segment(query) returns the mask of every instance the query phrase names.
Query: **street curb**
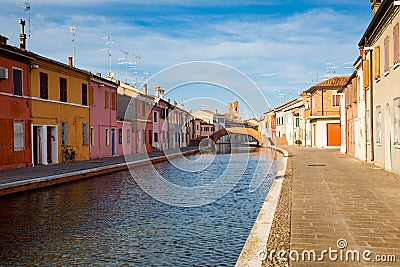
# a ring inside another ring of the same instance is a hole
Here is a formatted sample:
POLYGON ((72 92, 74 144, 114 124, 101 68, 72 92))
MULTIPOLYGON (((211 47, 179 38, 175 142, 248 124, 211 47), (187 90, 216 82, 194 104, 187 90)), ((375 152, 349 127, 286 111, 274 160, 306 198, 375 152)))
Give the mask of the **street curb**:
POLYGON ((266 253, 269 235, 272 227, 274 217, 282 187, 283 179, 285 177, 288 158, 292 155, 287 151, 278 147, 274 147, 273 149, 283 155, 282 161, 273 183, 254 224, 235 266, 239 267, 246 266, 262 266, 263 261, 261 259, 264 255, 259 254, 266 253))
POLYGON ((129 162, 121 163, 99 167, 78 171, 36 178, 30 178, 14 182, 5 183, 0 185, 0 196, 21 192, 54 185, 92 177, 111 173, 125 170, 132 167, 142 166, 143 165, 165 161, 169 159, 190 155, 198 152, 198 148, 180 153, 170 154, 147 159, 143 159, 129 162))

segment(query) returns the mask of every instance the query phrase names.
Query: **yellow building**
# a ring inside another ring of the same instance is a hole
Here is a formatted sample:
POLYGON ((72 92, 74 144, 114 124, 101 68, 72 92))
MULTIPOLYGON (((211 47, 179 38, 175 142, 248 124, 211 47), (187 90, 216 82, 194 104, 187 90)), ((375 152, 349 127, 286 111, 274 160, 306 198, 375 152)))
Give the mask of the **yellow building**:
POLYGON ((73 149, 76 154, 76 160, 85 160, 90 158, 89 137, 89 127, 90 117, 89 102, 88 95, 90 73, 72 67, 72 59, 69 65, 64 64, 32 53, 35 59, 31 74, 31 95, 32 99, 31 108, 32 124, 31 128, 32 134, 32 163, 35 165, 57 163, 63 161, 63 151, 68 149, 71 154, 73 149))

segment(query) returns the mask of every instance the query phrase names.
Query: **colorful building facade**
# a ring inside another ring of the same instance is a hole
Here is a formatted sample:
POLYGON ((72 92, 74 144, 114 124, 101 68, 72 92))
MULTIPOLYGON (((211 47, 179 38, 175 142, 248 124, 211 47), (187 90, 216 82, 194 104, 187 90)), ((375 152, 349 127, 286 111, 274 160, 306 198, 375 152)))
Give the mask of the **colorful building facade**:
POLYGON ((101 158, 114 156, 121 153, 117 153, 117 140, 119 136, 119 131, 117 134, 117 112, 118 108, 117 93, 117 84, 101 77, 99 75, 91 76, 89 91, 90 117, 90 155, 91 159, 101 158))
POLYGON ((31 66, 33 59, 29 54, 17 48, 7 45, 7 38, 0 35, 0 126, 2 133, 2 137, 0 141, 0 146, 2 153, 0 153, 0 169, 6 169, 31 166, 32 162, 30 121, 31 113, 30 86, 30 76, 31 66))
POLYGON ((34 55, 36 68, 31 71, 31 89, 32 107, 31 111, 32 125, 31 129, 32 141, 32 160, 34 165, 57 163, 63 161, 63 151, 67 150, 76 152, 76 160, 86 160, 90 158, 89 133, 90 115, 88 91, 90 74, 86 72, 73 67, 38 55, 34 55))

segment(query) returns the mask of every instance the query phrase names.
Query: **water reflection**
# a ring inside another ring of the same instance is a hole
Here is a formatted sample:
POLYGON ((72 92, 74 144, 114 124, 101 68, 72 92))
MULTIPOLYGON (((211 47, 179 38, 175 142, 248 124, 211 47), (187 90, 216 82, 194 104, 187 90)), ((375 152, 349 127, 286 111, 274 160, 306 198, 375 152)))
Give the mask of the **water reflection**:
MULTIPOLYGON (((157 201, 146 193, 136 184, 127 171, 112 174, 62 185, 0 198, 0 266, 63 266, 67 265, 120 266, 233 266, 244 244, 272 182, 276 167, 270 174, 266 174, 275 153, 265 149, 252 149, 246 169, 238 184, 224 197, 208 205, 192 208, 175 207, 157 201), (249 193, 249 184, 253 175, 265 180, 257 191, 249 193)), ((231 156, 227 154, 218 154, 210 167, 210 173, 194 173, 183 177, 173 165, 164 162, 155 164, 155 169, 174 183, 188 185, 195 185, 200 182, 206 183, 212 181, 215 174, 227 164, 231 156)), ((136 175, 151 179, 144 166, 135 170, 136 175)), ((184 158, 174 160, 185 162, 184 158)))

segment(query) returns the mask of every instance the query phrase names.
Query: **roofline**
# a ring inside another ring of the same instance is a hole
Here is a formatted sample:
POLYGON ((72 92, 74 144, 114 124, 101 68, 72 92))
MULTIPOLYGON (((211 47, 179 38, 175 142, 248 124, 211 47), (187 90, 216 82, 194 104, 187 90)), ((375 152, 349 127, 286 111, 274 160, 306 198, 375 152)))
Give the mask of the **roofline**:
POLYGON ((5 45, 0 45, 0 49, 10 53, 15 54, 19 56, 24 57, 27 59, 32 60, 36 59, 28 55, 29 52, 22 50, 19 48, 11 46, 12 45, 5 45))
POLYGON ((67 68, 71 70, 79 72, 86 75, 90 77, 94 76, 93 75, 91 72, 77 68, 61 62, 45 57, 37 54, 33 52, 27 52, 30 54, 37 60, 38 59, 52 63, 60 66, 63 67, 67 68))
POLYGON ((390 10, 388 8, 392 7, 393 9, 393 5, 394 1, 384 0, 383 0, 375 15, 373 17, 368 27, 367 28, 358 44, 360 48, 361 47, 366 46, 366 41, 367 37, 373 33, 376 29, 376 27, 384 16, 385 12, 390 10))

